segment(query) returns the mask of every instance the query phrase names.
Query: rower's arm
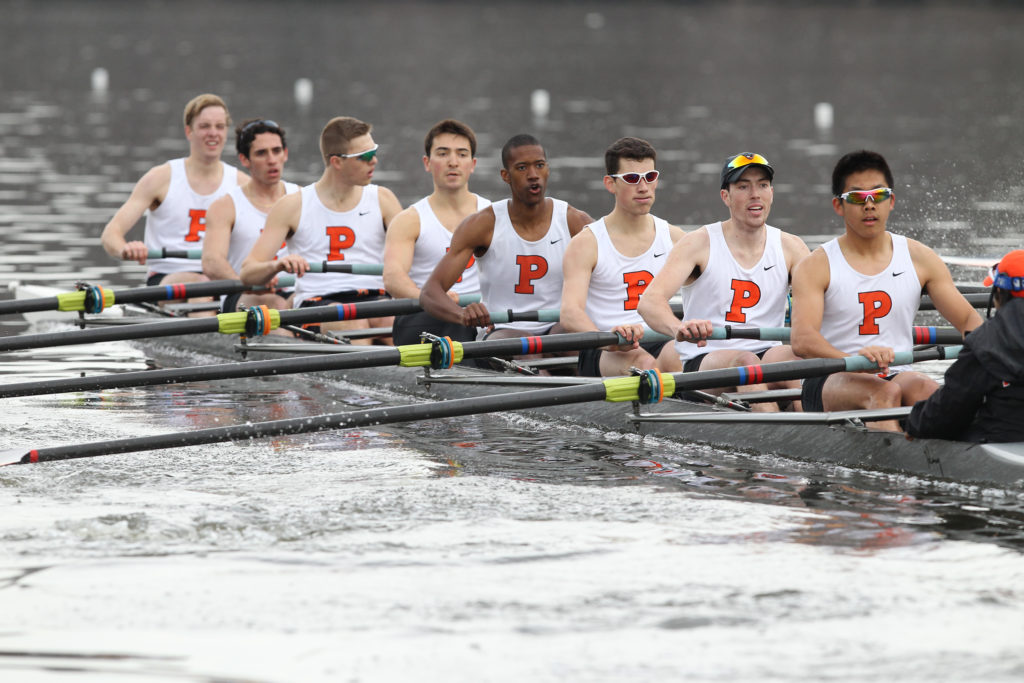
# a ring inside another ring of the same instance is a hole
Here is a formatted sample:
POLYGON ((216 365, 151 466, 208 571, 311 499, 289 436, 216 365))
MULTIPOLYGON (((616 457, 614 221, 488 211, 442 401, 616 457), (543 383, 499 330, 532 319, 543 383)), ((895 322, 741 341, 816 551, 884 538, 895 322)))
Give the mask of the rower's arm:
POLYGON ((791 280, 793 270, 797 264, 810 255, 810 251, 803 239, 796 235, 789 233, 783 232, 781 236, 783 250, 791 280))
POLYGON ((204 274, 212 280, 223 279, 237 279, 238 275, 228 261, 228 255, 231 235, 235 220, 235 206, 232 196, 226 195, 213 202, 207 212, 202 248, 202 267, 204 274))
POLYGON ((957 289, 947 266, 936 253, 926 246, 915 240, 908 239, 908 246, 920 281, 935 305, 937 311, 948 321, 962 333, 966 333, 982 324, 983 320, 978 312, 957 289))
POLYGON ((398 215, 402 212, 402 208, 401 204, 394 193, 389 189, 381 187, 378 190, 378 200, 385 230, 388 230, 391 224, 398 215))
POLYGON ((420 233, 420 225, 419 214, 415 208, 410 207, 398 214, 387 229, 383 258, 383 279, 385 287, 391 296, 397 298, 418 298, 421 290, 410 277, 409 272, 413 263, 416 243, 420 233))
POLYGON ((278 272, 294 273, 299 278, 309 270, 309 263, 299 254, 291 254, 279 259, 275 257, 283 242, 292 235, 301 217, 302 195, 299 191, 285 196, 276 203, 269 213, 264 229, 243 264, 239 275, 243 283, 249 285, 271 285, 278 272))
POLYGON ((495 219, 493 210, 489 207, 466 217, 454 231, 450 249, 440 260, 420 292, 420 304, 425 311, 436 318, 463 325, 483 327, 491 324, 489 313, 483 303, 475 303, 463 308, 446 293, 462 275, 472 256, 480 256, 489 248, 493 234, 495 219))
POLYGON ((126 238, 128 233, 149 209, 155 209, 164 200, 170 184, 171 173, 169 164, 163 164, 149 170, 136 184, 129 198, 118 210, 102 231, 101 242, 104 249, 112 258, 126 260, 134 260, 145 265, 148 250, 142 241, 134 240, 129 242, 126 238))
POLYGON ((662 334, 675 338, 680 328, 680 320, 673 312, 670 305, 670 299, 676 295, 696 268, 706 261, 706 256, 702 258, 702 254, 706 253, 709 246, 706 231, 698 230, 682 236, 675 243, 666 258, 665 264, 647 287, 641 296, 637 310, 650 328, 662 334))
POLYGON ((824 313, 824 299, 830 277, 827 254, 820 247, 799 263, 792 272, 792 290, 793 302, 792 313, 791 346, 794 353, 803 358, 835 358, 844 357, 848 355, 831 345, 822 335, 820 331, 824 313))
POLYGON ((560 311, 560 322, 567 332, 588 332, 599 330, 586 313, 587 296, 593 271, 597 261, 597 241, 591 230, 585 229, 571 239, 563 257, 563 286, 560 311))

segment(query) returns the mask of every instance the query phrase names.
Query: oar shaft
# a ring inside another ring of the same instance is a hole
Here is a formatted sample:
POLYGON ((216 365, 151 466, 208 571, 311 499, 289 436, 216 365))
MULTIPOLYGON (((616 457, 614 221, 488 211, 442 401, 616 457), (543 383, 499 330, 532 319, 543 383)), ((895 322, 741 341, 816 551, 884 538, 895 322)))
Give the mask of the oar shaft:
POLYGON ((324 261, 320 262, 309 263, 309 272, 320 273, 342 273, 366 275, 382 275, 383 271, 383 264, 355 264, 324 261))
POLYGON ((442 418, 601 400, 606 396, 605 384, 589 384, 581 386, 431 402, 309 417, 295 418, 266 422, 100 442, 35 449, 30 450, 8 464, 23 464, 198 445, 240 440, 299 434, 420 420, 442 418))
POLYGON ((49 347, 171 336, 218 331, 219 317, 205 317, 110 327, 5 337, 0 338, 0 352, 49 347))
MULTIPOLYGON (((823 358, 781 362, 690 373, 673 373, 676 390, 706 389, 733 386, 740 386, 821 376, 842 372, 868 372, 878 370, 878 366, 870 362, 867 358, 858 355, 841 358, 823 358)), ((910 352, 896 352, 893 365, 902 365, 929 360, 939 360, 955 358, 959 353, 961 346, 933 348, 910 352)))
MULTIPOLYGON (((429 364, 429 346, 415 344, 338 354, 218 364, 203 366, 144 371, 7 384, 0 387, 0 398, 157 385, 283 375, 307 372, 326 372, 350 369, 399 365, 420 366, 429 364)), ((619 337, 612 333, 576 333, 570 334, 466 342, 462 346, 464 359, 516 355, 546 351, 555 352, 597 347, 618 343, 619 337)))
MULTIPOLYGON (((138 303, 222 295, 251 290, 259 291, 266 288, 245 286, 238 280, 217 280, 213 281, 166 285, 161 285, 119 290, 109 290, 105 292, 104 299, 110 298, 110 305, 117 304, 138 303)), ((82 291, 72 291, 55 296, 26 299, 17 299, 0 302, 0 315, 8 314, 60 310, 65 311, 83 311, 86 294, 82 291)))

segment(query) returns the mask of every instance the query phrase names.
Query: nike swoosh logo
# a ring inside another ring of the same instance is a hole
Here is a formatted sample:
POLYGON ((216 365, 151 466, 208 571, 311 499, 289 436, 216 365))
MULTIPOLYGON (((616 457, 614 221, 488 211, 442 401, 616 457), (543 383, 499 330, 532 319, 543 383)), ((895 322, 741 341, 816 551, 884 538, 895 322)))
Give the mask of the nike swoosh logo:
POLYGON ((772 264, 772 265, 762 267, 765 272, 775 267, 776 264, 772 264))
POLYGON ((665 252, 660 252, 662 253, 657 253, 653 254, 654 259, 655 258, 658 258, 664 255, 665 252))
POLYGON ((893 277, 897 277, 903 274, 906 271, 901 271, 899 272, 893 272, 892 275, 893 277))
POLYGON ((359 212, 358 216, 359 215, 361 216, 366 215, 370 213, 369 209, 368 211, 363 212, 359 212))
POLYGON ((550 241, 551 244, 555 244, 561 241, 563 239, 561 238, 553 240, 550 241))

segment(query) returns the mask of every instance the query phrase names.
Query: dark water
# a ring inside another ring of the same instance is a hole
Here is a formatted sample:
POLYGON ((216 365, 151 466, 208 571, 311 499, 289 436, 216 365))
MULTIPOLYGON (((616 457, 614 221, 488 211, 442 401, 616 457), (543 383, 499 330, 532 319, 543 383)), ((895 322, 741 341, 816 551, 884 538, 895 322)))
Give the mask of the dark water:
MULTIPOLYGON (((542 424, 514 417, 442 421, 0 471, 0 500, 9 513, 0 524, 0 671, 47 680, 48 673, 78 667, 93 679, 144 680, 674 680, 842 680, 1019 680, 1024 502, 1018 494, 542 424)), ((224 95, 235 119, 272 117, 288 129, 290 178, 305 184, 320 175, 317 135, 328 118, 345 113, 371 121, 383 151, 378 179, 408 205, 431 189, 419 161, 423 133, 437 119, 454 115, 477 129, 480 162, 471 187, 490 198, 504 197, 496 153, 506 138, 525 130, 545 141, 554 170, 549 191, 598 217, 612 206, 601 184, 603 149, 622 134, 647 137, 659 151, 658 215, 686 227, 722 218, 717 179, 723 158, 737 151, 762 151, 777 168, 772 223, 818 243, 838 231, 829 203, 829 173, 840 153, 867 146, 886 154, 896 175, 897 209, 891 225, 951 255, 994 258, 1021 243, 1024 196, 1016 150, 1024 100, 1022 10, 1016 3, 461 2, 43 2, 0 2, 0 279, 69 284, 79 277, 114 286, 141 283, 144 269, 111 261, 97 244, 102 227, 149 166, 187 152, 180 119, 184 102, 203 90, 224 95), (297 78, 312 79, 314 99, 303 107, 292 94, 297 78), (531 110, 531 94, 541 88, 551 95, 546 117, 531 110), (816 126, 817 104, 831 104, 835 124, 816 126), (105 91, 90 85, 98 67, 109 74, 105 91)), ((9 446, 70 443, 352 409, 397 398, 320 380, 275 380, 141 389, 7 401, 0 413, 0 432, 9 446)), ((0 371, 5 381, 201 362, 205 359, 119 346, 7 355, 0 371)), ((978 270, 956 269, 958 281, 979 280, 978 270)), ((24 324, 2 321, 9 334, 24 324)))

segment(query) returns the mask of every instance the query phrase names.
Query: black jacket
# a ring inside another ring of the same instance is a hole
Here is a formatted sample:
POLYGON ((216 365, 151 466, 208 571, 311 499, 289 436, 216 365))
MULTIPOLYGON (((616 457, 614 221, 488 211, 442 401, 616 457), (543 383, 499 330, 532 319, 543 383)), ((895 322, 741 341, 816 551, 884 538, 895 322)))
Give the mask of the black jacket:
POLYGON ((910 436, 942 438, 976 442, 1001 442, 1024 441, 1024 299, 1014 298, 999 308, 996 315, 968 335, 958 359, 946 371, 944 385, 928 399, 915 404, 906 422, 906 431, 910 436))

